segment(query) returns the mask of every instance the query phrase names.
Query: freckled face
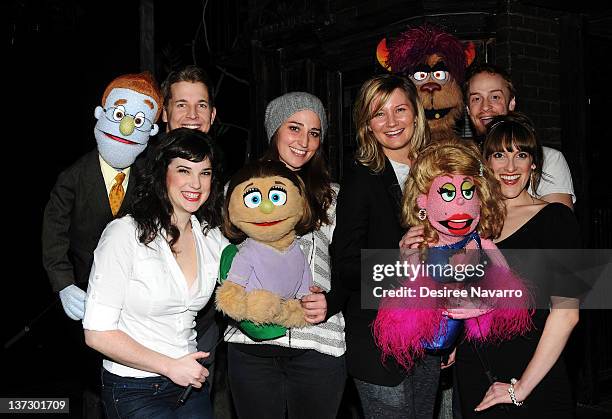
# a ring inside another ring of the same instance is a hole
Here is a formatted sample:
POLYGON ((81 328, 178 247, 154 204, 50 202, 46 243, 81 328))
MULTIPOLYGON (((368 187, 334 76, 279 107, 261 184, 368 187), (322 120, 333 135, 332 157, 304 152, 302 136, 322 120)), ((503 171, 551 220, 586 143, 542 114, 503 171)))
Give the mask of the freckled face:
POLYGON ((480 218, 480 206, 481 202, 476 192, 472 177, 461 175, 443 175, 435 178, 427 195, 421 194, 418 201, 420 207, 427 209, 427 217, 434 228, 442 234, 453 236, 464 236, 475 230, 480 218))

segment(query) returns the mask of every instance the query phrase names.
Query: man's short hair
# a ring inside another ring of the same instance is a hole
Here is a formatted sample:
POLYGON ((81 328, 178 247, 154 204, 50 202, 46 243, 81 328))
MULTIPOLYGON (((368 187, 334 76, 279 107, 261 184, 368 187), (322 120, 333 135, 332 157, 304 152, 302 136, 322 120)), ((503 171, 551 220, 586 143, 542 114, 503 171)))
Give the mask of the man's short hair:
POLYGON ((186 81, 184 82, 200 83, 204 84, 207 89, 209 97, 209 105, 214 108, 214 90, 210 79, 205 70, 198 66, 194 65, 188 65, 181 69, 170 72, 162 84, 161 89, 165 107, 167 105, 171 97, 171 86, 176 83, 186 81))
POLYGON ((509 92, 510 96, 508 100, 514 99, 516 95, 516 91, 513 84, 510 73, 504 68, 495 64, 483 62, 475 62, 466 69, 466 74, 463 88, 464 92, 464 97, 469 97, 469 85, 472 78, 478 74, 485 72, 494 75, 499 75, 506 82, 506 86, 509 92))

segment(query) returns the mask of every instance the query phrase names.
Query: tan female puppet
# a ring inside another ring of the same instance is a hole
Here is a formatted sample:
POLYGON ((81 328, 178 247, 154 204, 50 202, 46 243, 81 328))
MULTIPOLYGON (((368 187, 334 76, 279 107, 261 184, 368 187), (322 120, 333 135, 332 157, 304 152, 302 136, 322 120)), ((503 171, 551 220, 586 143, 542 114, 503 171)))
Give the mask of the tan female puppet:
POLYGON ((282 163, 274 161, 253 162, 239 171, 232 179, 228 187, 224 218, 224 231, 231 240, 242 243, 228 251, 236 255, 227 254, 222 260, 221 273, 222 285, 217 292, 216 301, 218 309, 240 323, 240 328, 251 337, 257 340, 265 340, 285 335, 286 328, 307 326, 299 298, 308 294, 312 280, 307 261, 295 237, 309 231, 314 221, 307 201, 304 197, 304 186, 299 177, 282 163))

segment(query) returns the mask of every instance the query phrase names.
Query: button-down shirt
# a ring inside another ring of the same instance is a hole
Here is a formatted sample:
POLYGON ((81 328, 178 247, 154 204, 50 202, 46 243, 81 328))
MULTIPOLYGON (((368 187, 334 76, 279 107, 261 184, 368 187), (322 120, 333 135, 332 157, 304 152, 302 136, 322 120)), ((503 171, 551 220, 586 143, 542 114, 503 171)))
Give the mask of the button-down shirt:
POLYGON ((129 181, 131 167, 128 167, 122 170, 118 170, 109 165, 99 154, 99 158, 101 170, 106 187, 107 195, 110 193, 112 186, 116 183, 115 178, 118 173, 122 172, 126 175, 122 183, 125 192, 126 191, 129 181))
MULTIPOLYGON (((83 325, 84 329, 100 331, 120 330, 147 348, 175 359, 196 351, 195 315, 211 298, 218 275, 220 255, 227 242, 218 229, 211 229, 205 236, 196 217, 192 215, 191 220, 196 246, 198 269, 197 279, 190 290, 183 274, 166 240, 160 234, 147 247, 138 241, 135 221, 128 216, 110 222, 105 230, 94 253, 94 261, 90 276, 83 325)), ((115 375, 134 377, 149 377, 157 374, 133 368, 105 359, 102 366, 115 375)))

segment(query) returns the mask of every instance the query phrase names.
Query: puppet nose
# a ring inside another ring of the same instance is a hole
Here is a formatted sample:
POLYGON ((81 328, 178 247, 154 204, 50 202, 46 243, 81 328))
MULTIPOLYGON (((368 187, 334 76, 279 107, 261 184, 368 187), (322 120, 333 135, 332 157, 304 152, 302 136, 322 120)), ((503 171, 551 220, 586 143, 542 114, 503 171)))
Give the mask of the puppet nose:
POLYGON ((260 211, 264 213, 265 214, 269 214, 273 212, 274 210, 274 205, 269 199, 265 199, 261 204, 259 207, 260 211))
POLYGON ((123 119, 121 121, 119 127, 120 132, 124 135, 130 135, 134 132, 135 126, 133 117, 128 115, 125 115, 123 119))
POLYGON ((431 94, 432 93, 435 91, 437 91, 441 90, 441 86, 437 83, 431 82, 430 82, 423 84, 420 88, 420 90, 425 91, 431 94))

